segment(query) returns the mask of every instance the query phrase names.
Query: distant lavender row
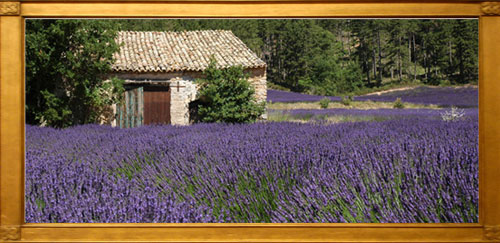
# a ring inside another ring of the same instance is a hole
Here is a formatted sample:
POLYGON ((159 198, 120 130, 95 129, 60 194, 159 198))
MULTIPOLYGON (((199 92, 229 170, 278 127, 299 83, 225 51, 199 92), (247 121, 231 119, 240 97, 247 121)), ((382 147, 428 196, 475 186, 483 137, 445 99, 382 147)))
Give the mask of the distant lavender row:
MULTIPOLYGON (((448 107, 452 106, 463 107, 478 107, 478 90, 474 87, 461 87, 457 88, 453 87, 419 87, 409 90, 396 91, 380 94, 382 95, 368 95, 355 97, 354 100, 359 101, 369 101, 367 100, 382 102, 394 102, 397 98, 401 98, 403 102, 419 104, 433 104, 448 107)), ((321 100, 325 96, 319 96, 290 92, 274 90, 268 90, 267 97, 267 101, 278 102, 315 102, 321 100)), ((333 101, 340 101, 341 97, 329 96, 327 97, 333 101)))
POLYGON ((478 221, 478 121, 445 122, 419 117, 409 119, 398 119, 381 122, 363 122, 323 125, 288 123, 262 123, 241 125, 201 124, 187 127, 153 126, 130 129, 122 129, 92 125, 59 130, 26 126, 26 223, 51 222, 395 222, 437 222, 470 223, 478 221))
POLYGON ((478 107, 478 89, 474 87, 418 87, 416 88, 407 90, 395 91, 378 95, 368 95, 355 97, 355 100, 361 101, 365 101, 369 100, 374 101, 389 102, 393 102, 399 97, 404 102, 419 104, 433 104, 446 107, 454 106, 461 107, 478 107))

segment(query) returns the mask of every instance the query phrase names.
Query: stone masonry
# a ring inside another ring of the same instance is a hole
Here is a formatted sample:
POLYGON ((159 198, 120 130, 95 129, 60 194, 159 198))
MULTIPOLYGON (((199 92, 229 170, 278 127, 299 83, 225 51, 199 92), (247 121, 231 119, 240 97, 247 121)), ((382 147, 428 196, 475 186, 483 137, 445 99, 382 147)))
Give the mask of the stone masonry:
POLYGON ((259 69, 244 70, 246 71, 250 74, 249 81, 254 88, 255 90, 255 97, 257 102, 261 102, 266 101, 267 95, 267 85, 266 72, 265 68, 257 68, 259 69))
POLYGON ((189 103, 196 99, 197 92, 197 88, 195 83, 186 79, 186 77, 184 78, 173 79, 170 81, 171 105, 170 103, 171 125, 189 125, 189 103))

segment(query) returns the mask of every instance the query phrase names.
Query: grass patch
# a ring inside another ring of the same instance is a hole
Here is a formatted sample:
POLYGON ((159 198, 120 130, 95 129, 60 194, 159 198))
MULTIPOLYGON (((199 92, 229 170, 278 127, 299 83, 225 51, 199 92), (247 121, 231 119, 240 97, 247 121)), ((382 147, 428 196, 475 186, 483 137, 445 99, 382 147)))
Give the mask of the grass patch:
POLYGON ((325 119, 325 121, 328 123, 334 123, 351 122, 370 121, 383 121, 391 119, 391 117, 375 116, 330 116, 325 119))
POLYGON ((371 116, 365 116, 343 115, 318 115, 314 116, 313 114, 308 114, 294 115, 286 113, 280 112, 274 112, 269 113, 268 120, 274 122, 296 122, 300 123, 317 122, 324 122, 329 124, 334 123, 352 122, 369 121, 375 121, 373 122, 383 121, 391 119, 391 117, 377 116, 369 115, 371 116))
POLYGON ((268 121, 277 122, 300 122, 302 123, 310 121, 313 116, 313 114, 298 115, 292 115, 287 113, 279 112, 272 112, 268 114, 268 121))

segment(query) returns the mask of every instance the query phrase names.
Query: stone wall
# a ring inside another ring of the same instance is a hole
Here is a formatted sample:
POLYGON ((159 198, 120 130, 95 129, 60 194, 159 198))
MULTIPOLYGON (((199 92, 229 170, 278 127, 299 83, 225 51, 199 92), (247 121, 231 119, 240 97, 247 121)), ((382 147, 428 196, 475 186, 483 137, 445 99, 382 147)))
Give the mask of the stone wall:
MULTIPOLYGON (((257 102, 265 102, 267 98, 267 84, 266 69, 264 68, 259 68, 261 69, 256 69, 250 70, 250 76, 249 81, 253 86, 255 90, 255 97, 257 102)), ((267 113, 267 109, 261 117, 261 119, 265 119, 264 120, 268 118, 267 113)))
POLYGON ((261 68, 257 69, 250 69, 246 71, 249 71, 250 76, 249 81, 253 86, 255 90, 255 95, 257 102, 258 102, 266 101, 267 95, 267 81, 266 72, 265 68, 261 68))
MULTIPOLYGON (((195 100, 197 95, 197 87, 194 83, 194 79, 202 77, 202 72, 190 72, 152 73, 120 73, 116 74, 117 77, 126 80, 126 82, 148 82, 152 81, 157 82, 164 82, 169 84, 171 92, 171 102, 170 106, 171 122, 172 125, 189 125, 189 103, 195 100)), ((258 68, 254 69, 248 69, 244 70, 249 73, 249 82, 255 87, 255 94, 257 102, 266 101, 267 94, 266 73, 265 68, 258 68)), ((110 124, 117 124, 114 121, 110 124)), ((263 119, 267 118, 264 114, 263 119)), ((116 112, 116 108, 112 109, 116 112)))
POLYGON ((170 106, 171 122, 172 125, 189 125, 189 103, 196 99, 197 89, 196 85, 190 77, 178 77, 180 78, 171 79, 170 82, 171 102, 170 106))

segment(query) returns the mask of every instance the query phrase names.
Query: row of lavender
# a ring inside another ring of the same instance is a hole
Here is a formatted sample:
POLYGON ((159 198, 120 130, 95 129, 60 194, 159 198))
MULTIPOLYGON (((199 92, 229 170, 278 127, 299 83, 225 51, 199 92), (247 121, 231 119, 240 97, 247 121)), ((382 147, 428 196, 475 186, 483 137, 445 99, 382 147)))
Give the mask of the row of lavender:
POLYGON ((187 127, 153 126, 128 129, 120 129, 91 125, 60 130, 26 126, 26 222, 33 222, 451 222, 478 222, 478 119, 450 122, 419 116, 408 119, 397 119, 381 122, 362 122, 325 125, 286 123, 262 123, 242 125, 202 124, 187 127))
MULTIPOLYGON (((466 87, 430 87, 422 86, 411 89, 390 92, 377 95, 367 95, 354 97, 354 101, 365 101, 388 102, 394 102, 397 98, 401 98, 403 102, 419 104, 433 104, 446 107, 452 106, 463 107, 478 107, 478 89, 472 86, 466 87)), ((273 102, 316 102, 324 98, 324 96, 320 96, 274 90, 268 90, 267 96, 267 100, 273 102)), ((328 98, 332 101, 340 101, 341 97, 329 96, 328 98)))

